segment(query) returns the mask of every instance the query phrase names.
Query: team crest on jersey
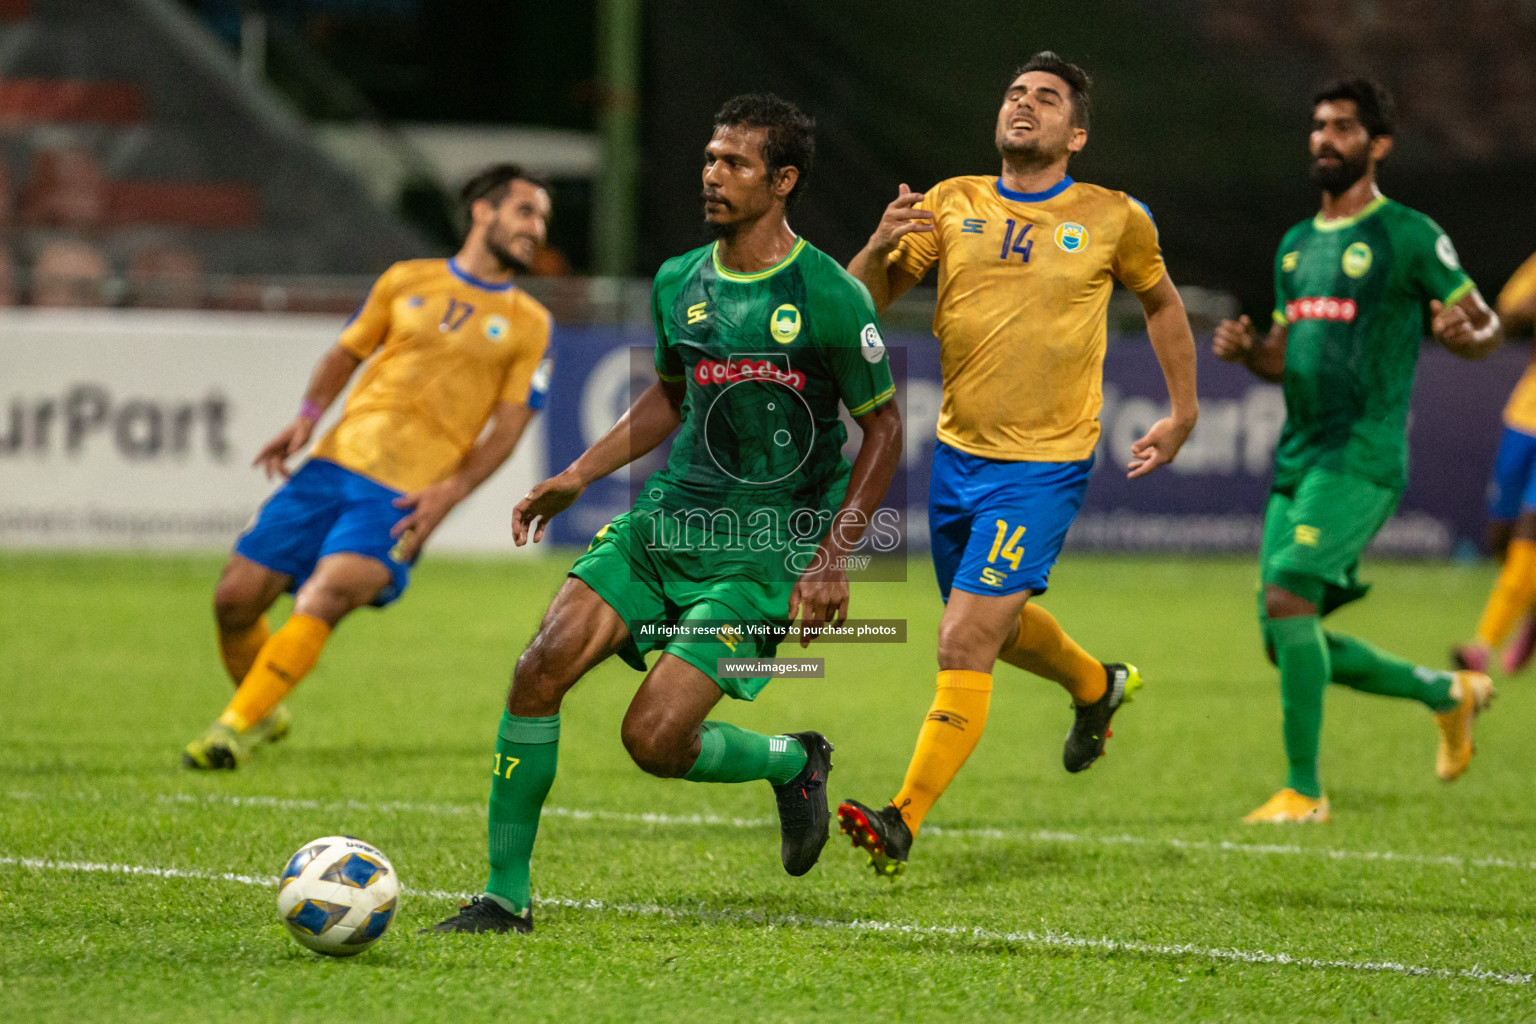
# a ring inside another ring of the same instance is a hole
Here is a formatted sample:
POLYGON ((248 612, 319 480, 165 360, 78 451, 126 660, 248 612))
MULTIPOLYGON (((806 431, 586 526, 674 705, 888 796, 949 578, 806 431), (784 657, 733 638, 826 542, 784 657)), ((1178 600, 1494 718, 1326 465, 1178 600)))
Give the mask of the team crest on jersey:
POLYGON ((1459 258, 1450 239, 1447 235, 1441 234, 1435 244, 1435 251, 1437 256, 1446 267, 1454 271, 1460 269, 1459 258))
POLYGON ((1373 252, 1365 242, 1354 242, 1346 248, 1341 260, 1342 268, 1345 274, 1352 278, 1361 278, 1370 270, 1373 258, 1373 252))
POLYGON ((1294 271, 1298 265, 1300 252, 1294 250, 1283 254, 1281 261, 1281 271, 1288 273, 1294 271))
POLYGON ((1089 234, 1087 228, 1075 222, 1063 222, 1055 229, 1054 236, 1055 244, 1063 251, 1069 253, 1078 253, 1085 249, 1089 242, 1089 234))
POLYGON ((801 314, 795 305, 786 303, 776 308, 770 317, 770 332, 774 340, 782 344, 789 344, 797 338, 801 328, 801 314))
POLYGON ((878 364, 885 356, 885 347, 880 333, 875 323, 869 323, 864 326, 861 333, 861 352, 866 361, 872 364, 878 364))
POLYGON ((483 326, 485 336, 492 341, 502 341, 506 336, 510 327, 508 320, 499 314, 492 314, 485 318, 483 326))

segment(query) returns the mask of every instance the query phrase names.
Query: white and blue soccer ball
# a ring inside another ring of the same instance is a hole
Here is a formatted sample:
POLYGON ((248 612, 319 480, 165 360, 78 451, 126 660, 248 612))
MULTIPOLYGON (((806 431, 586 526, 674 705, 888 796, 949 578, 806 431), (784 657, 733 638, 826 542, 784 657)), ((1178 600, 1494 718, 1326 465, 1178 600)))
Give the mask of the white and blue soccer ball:
POLYGON ((400 886, 395 868, 383 853, 366 842, 347 836, 326 836, 306 844, 292 856, 281 876, 278 897, 278 914, 293 937, 305 946, 321 954, 340 957, 355 955, 369 947, 385 933, 398 907, 400 886))

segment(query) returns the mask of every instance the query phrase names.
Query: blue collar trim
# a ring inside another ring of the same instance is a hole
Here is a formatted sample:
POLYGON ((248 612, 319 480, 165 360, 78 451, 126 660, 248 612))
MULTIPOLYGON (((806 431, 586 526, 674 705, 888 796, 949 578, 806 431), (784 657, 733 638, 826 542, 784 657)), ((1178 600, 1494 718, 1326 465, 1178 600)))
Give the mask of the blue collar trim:
POLYGON ((488 282, 474 277, 459 267, 454 258, 449 258, 447 262, 448 268, 453 275, 469 285, 489 291, 498 292, 507 291, 515 286, 515 282, 511 281, 503 283, 488 282))
POLYGON ((1000 196, 1009 200, 1021 202, 1037 202, 1050 199, 1064 191, 1074 183, 1074 179, 1066 175, 1062 180, 1048 190, 1031 193, 1020 192, 1009 189, 1002 185, 1000 177, 996 183, 996 189, 1000 196))

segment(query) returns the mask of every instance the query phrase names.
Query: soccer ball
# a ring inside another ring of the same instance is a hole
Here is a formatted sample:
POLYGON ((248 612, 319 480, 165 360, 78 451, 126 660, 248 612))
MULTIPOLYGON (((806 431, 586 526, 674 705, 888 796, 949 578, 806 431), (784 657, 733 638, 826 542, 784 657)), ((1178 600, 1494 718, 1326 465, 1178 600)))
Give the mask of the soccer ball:
POLYGON ((398 907, 399 883, 394 867, 382 852, 365 842, 346 836, 326 836, 306 844, 291 857, 281 876, 277 904, 280 918, 297 941, 320 954, 340 957, 358 954, 382 937, 398 907))

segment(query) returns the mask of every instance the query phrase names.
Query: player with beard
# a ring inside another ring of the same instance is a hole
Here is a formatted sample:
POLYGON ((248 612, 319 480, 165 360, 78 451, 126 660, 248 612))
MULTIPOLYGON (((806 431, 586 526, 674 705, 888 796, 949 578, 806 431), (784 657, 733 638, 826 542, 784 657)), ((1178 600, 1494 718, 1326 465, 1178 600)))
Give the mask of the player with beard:
POLYGON ((258 746, 286 736, 290 718, 281 700, 312 669, 331 630, 353 610, 366 605, 384 607, 399 598, 424 544, 448 513, 506 460, 544 399, 551 367, 545 356, 551 329, 549 312, 513 284, 546 234, 551 202, 545 189, 515 165, 488 167, 464 185, 459 200, 470 227, 455 257, 398 262, 385 271, 314 371, 295 420, 262 448, 254 461, 269 475, 289 478, 286 461, 307 446, 316 423, 363 365, 340 419, 316 444, 304 464, 272 495, 237 542, 214 592, 221 658, 238 691, 218 720, 184 749, 183 764, 196 769, 232 769, 248 760, 258 746), (293 612, 277 632, 269 632, 266 612, 284 590, 295 593, 293 612))
POLYGON ((940 340, 944 388, 930 488, 929 521, 933 560, 945 609, 939 626, 937 691, 898 795, 880 811, 851 800, 838 807, 842 830, 867 852, 877 873, 891 877, 904 869, 915 833, 979 741, 989 709, 995 662, 1001 660, 1061 685, 1071 696, 1075 716, 1062 755, 1068 772, 1087 770, 1103 751, 1112 716, 1142 685, 1134 665, 1098 661, 1068 636, 1050 613, 1036 604, 1085 494, 1099 436, 1107 305, 1115 279, 1137 294, 1167 387, 1172 409, 1131 446, 1128 476, 1138 478, 1173 460, 1196 422, 1195 349, 1182 302, 1163 265, 1156 228, 1147 207, 1125 193, 1072 180, 1067 164, 1089 139, 1089 80, 1082 68, 1042 51, 1016 71, 997 114, 995 142, 1002 160, 1001 175, 951 178, 918 195, 904 186, 849 269, 869 287, 879 309, 912 287, 937 262, 940 276, 933 330, 940 340))
POLYGON ((515 668, 492 763, 486 893, 434 928, 440 932, 531 932, 530 865, 543 805, 556 774, 563 698, 589 670, 616 654, 644 676, 622 722, 621 740, 638 767, 658 777, 717 783, 770 782, 779 812, 782 867, 796 877, 812 869, 830 833, 826 786, 832 746, 818 731, 766 736, 708 716, 724 696, 752 701, 770 679, 765 665, 797 614, 805 634, 846 619, 850 591, 844 565, 888 488, 901 454, 901 424, 890 365, 867 291, 834 261, 791 231, 785 213, 804 187, 814 151, 813 122, 790 103, 771 95, 744 95, 723 105, 703 157, 704 222, 717 241, 663 263, 653 284, 656 382, 641 392, 617 423, 564 471, 535 487, 513 511, 514 541, 540 540, 550 519, 573 504, 588 486, 673 439, 665 467, 646 479, 633 508, 603 527, 577 560, 515 668), (840 454, 847 437, 838 407, 842 406, 862 431, 853 466, 840 454))
POLYGON ((1473 754, 1472 723, 1494 696, 1489 677, 1479 671, 1442 672, 1412 664, 1347 635, 1322 629, 1322 616, 1366 594, 1357 577, 1359 557, 1396 508, 1407 481, 1407 420, 1415 367, 1425 326, 1452 353, 1470 359, 1483 358, 1502 342, 1502 325, 1461 268, 1452 242, 1431 219, 1380 194, 1376 173, 1393 146, 1394 104, 1389 92, 1370 79, 1352 78, 1331 82, 1314 96, 1310 140, 1313 179, 1322 192, 1320 213, 1287 231, 1276 254, 1273 324, 1260 340, 1248 316, 1219 324, 1213 350, 1223 359, 1244 364, 1261 378, 1283 384, 1288 417, 1275 453, 1275 472, 1264 524, 1258 611, 1266 654, 1279 670, 1289 776, 1285 787, 1243 819, 1248 822, 1323 822, 1331 814, 1317 767, 1324 690, 1330 681, 1369 693, 1418 701, 1435 714, 1439 732, 1435 774, 1448 783, 1465 771, 1473 754))

